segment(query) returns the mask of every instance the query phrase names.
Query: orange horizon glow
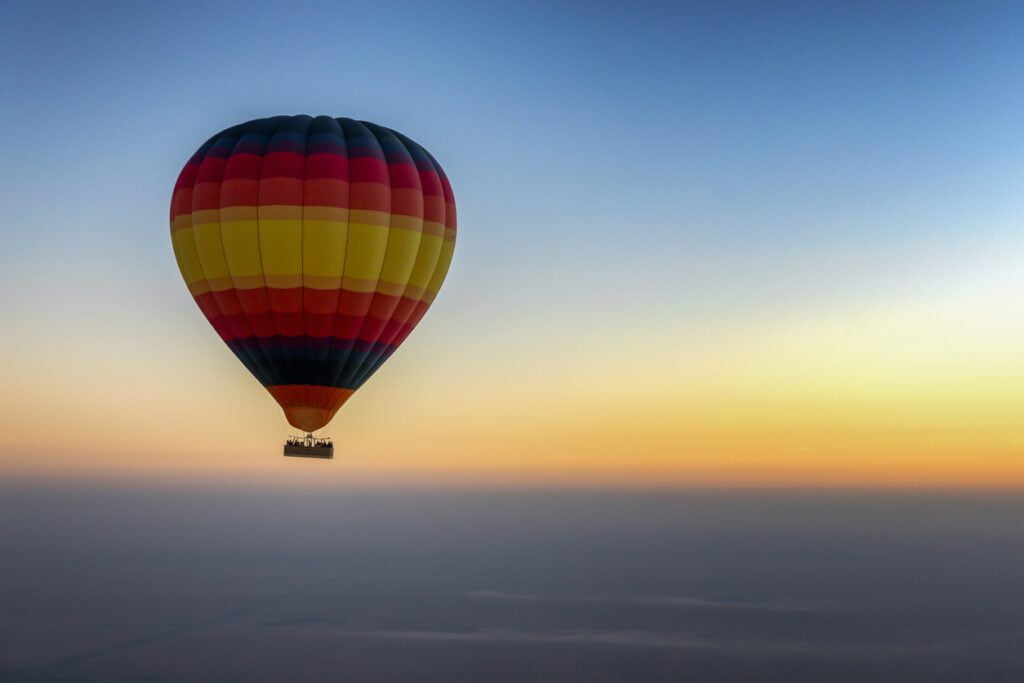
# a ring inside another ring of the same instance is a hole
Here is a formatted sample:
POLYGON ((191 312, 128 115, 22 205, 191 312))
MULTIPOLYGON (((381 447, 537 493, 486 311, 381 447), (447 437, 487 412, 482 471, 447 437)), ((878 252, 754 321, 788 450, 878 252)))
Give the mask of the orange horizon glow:
POLYGON ((155 366, 147 352, 128 350, 112 359, 98 345, 91 363, 73 362, 4 397, 0 478, 39 477, 46 479, 105 477, 116 480, 210 480, 319 486, 441 486, 838 487, 1024 487, 1024 369, 1018 359, 1024 321, 991 313, 1019 277, 1012 269, 968 279, 937 300, 904 299, 882 309, 865 308, 822 320, 760 322, 721 331, 721 338, 666 334, 672 323, 650 321, 648 353, 625 366, 611 341, 565 351, 527 375, 488 356, 488 341, 454 344, 443 334, 460 323, 458 316, 426 321, 425 330, 347 405, 325 432, 336 438, 336 460, 326 463, 295 462, 280 456, 280 442, 288 431, 275 404, 198 320, 151 353, 166 357, 155 366), (144 374, 160 391, 133 401, 132 386, 144 374), (106 385, 89 382, 98 373, 108 379, 106 385), (53 429, 52 416, 60 415, 60 429, 53 429))

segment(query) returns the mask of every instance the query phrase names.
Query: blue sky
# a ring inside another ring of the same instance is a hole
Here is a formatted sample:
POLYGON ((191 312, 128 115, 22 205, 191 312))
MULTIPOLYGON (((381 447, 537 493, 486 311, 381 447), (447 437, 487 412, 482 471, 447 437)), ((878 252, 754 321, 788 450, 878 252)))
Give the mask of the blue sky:
MULTIPOLYGON (((783 3, 770 8, 751 3, 418 3, 357 4, 177 3, 6 3, 3 70, 5 128, 20 131, 7 144, 4 223, 53 202, 96 212, 109 200, 95 187, 134 188, 132 226, 149 224, 151 203, 163 202, 168 179, 199 140, 239 120, 279 112, 327 112, 381 121, 443 151, 444 163, 459 180, 460 206, 467 219, 494 229, 471 231, 462 248, 478 252, 465 263, 490 263, 489 254, 509 254, 564 266, 563 249, 573 249, 588 269, 610 252, 646 265, 670 252, 747 244, 759 250, 834 250, 874 241, 947 240, 968 221, 986 233, 1019 190, 1024 11, 1012 4, 888 3, 783 3), (72 129, 73 147, 57 132, 72 129), (59 199, 49 191, 60 180, 59 199)), ((135 257, 163 258, 148 247, 149 231, 110 226, 135 257)), ((38 248, 30 234, 4 229, 6 248, 38 248)))

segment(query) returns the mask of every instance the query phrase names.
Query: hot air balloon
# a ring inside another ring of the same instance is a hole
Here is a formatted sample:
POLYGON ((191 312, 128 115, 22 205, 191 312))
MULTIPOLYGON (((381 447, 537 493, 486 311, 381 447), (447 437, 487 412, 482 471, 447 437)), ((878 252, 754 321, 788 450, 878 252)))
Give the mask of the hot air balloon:
POLYGON ((424 148, 399 132, 365 121, 305 115, 262 118, 229 128, 209 138, 185 164, 173 190, 170 214, 172 244, 179 269, 199 308, 229 348, 280 405, 289 423, 305 435, 287 441, 284 454, 332 458, 333 447, 328 439, 315 439, 311 433, 324 427, 353 393, 377 371, 421 320, 441 286, 452 259, 456 233, 456 211, 452 189, 440 165, 424 148))

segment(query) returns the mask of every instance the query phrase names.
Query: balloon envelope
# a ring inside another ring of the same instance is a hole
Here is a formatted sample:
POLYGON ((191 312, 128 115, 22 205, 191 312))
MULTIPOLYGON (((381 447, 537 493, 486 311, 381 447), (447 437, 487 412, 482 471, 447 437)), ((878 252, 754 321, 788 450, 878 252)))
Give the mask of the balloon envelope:
POLYGON ((180 271, 200 309, 232 351, 281 405, 290 424, 309 433, 326 425, 345 401, 381 366, 419 322, 439 290, 452 259, 456 230, 455 199, 443 170, 424 148, 398 132, 367 122, 323 116, 279 116, 242 123, 213 136, 187 161, 175 185, 170 211, 172 244, 180 271))

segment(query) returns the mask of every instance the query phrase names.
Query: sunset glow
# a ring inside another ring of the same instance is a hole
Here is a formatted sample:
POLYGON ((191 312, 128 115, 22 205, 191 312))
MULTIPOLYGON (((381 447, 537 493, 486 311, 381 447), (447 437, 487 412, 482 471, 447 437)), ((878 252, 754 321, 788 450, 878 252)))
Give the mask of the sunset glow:
MULTIPOLYGON (((146 18, 134 39, 157 43, 127 56, 94 46, 117 42, 85 8, 77 9, 97 32, 19 38, 18 58, 0 66, 10 84, 44 72, 48 87, 32 89, 0 112, 8 129, 25 132, 11 143, 3 173, 0 370, 0 477, 227 478, 320 485, 419 484, 718 486, 1024 486, 1024 164, 1019 147, 1019 46, 995 31, 983 13, 928 26, 848 16, 785 36, 830 58, 807 63, 798 49, 780 51, 752 18, 731 28, 741 53, 705 39, 699 24, 728 20, 711 12, 686 30, 689 41, 665 33, 657 11, 629 28, 646 51, 612 56, 604 51, 616 28, 600 13, 578 23, 578 45, 542 31, 521 54, 513 38, 527 26, 560 25, 558 12, 537 7, 506 25, 480 8, 438 17, 398 55, 379 55, 372 73, 339 69, 318 81, 296 69, 269 67, 263 80, 234 78, 252 56, 215 39, 216 21, 181 33, 210 52, 186 51, 155 28, 180 17, 146 18), (179 279, 167 233, 166 212, 177 171, 206 134, 242 119, 295 111, 368 118, 410 133, 442 159, 459 203, 459 244, 444 291, 407 342, 322 431, 335 438, 337 457, 331 464, 284 461, 279 452, 288 429, 276 404, 217 339, 179 279), (898 44, 931 50, 934 68, 924 71, 898 44), (495 44, 483 65, 463 58, 465 45, 495 44), (559 64, 586 57, 588 78, 572 80, 559 64), (74 136, 55 113, 70 100, 77 102, 74 136), (446 73, 444 93, 421 86, 426 73, 446 73), (825 50, 830 34, 858 38, 825 50), (834 84, 841 99, 822 93, 822 83, 834 84)), ((298 19, 258 15, 242 34, 274 21, 282 55, 293 49, 298 63, 323 63, 329 46, 305 42, 298 19)), ((357 38, 345 50, 367 51, 357 38)))

